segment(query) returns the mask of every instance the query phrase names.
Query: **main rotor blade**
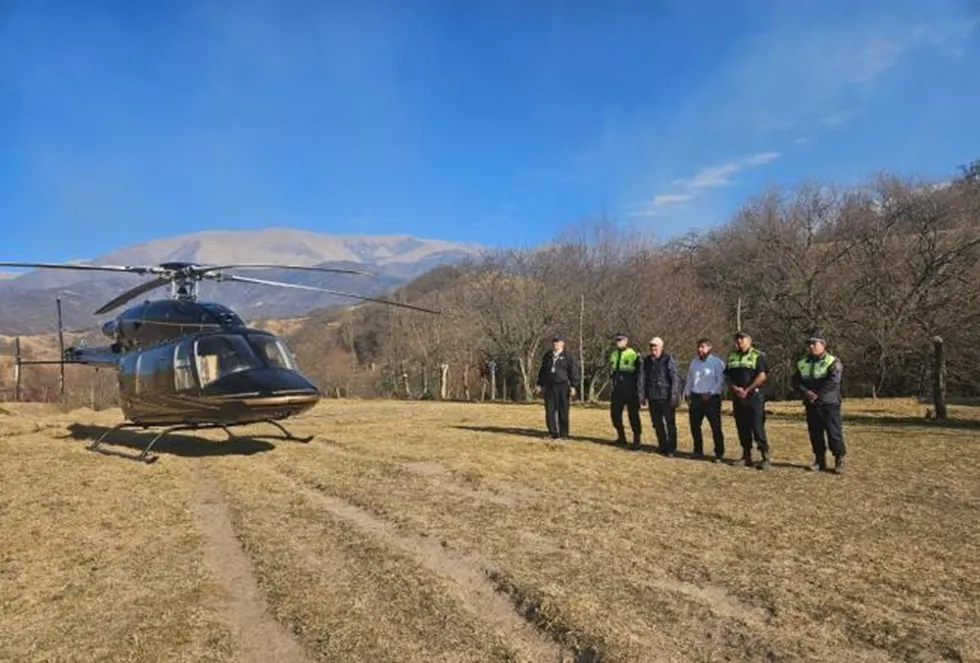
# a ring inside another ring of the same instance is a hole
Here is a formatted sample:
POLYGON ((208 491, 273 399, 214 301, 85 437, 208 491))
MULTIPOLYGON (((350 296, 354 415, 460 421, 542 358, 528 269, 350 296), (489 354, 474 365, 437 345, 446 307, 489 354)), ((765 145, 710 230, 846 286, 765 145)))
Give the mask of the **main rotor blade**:
POLYGON ((159 277, 153 280, 143 283, 119 295, 94 312, 95 315, 101 315, 149 291, 166 284, 169 283, 170 279, 159 277))
POLYGON ((250 263, 243 263, 241 264, 232 264, 213 266, 202 266, 204 272, 211 272, 232 269, 283 269, 335 273, 363 275, 371 275, 371 273, 359 270, 340 268, 333 268, 284 264, 250 263))
POLYGON ((159 273, 165 271, 158 267, 128 266, 104 265, 78 265, 67 263, 35 263, 13 262, 0 262, 0 267, 15 267, 30 268, 93 271, 125 272, 138 274, 159 273))
POLYGON ((422 312, 430 313, 439 315, 441 312, 398 302, 327 289, 296 284, 292 284, 274 281, 244 277, 233 275, 223 275, 217 280, 260 284, 306 290, 311 291, 318 292, 368 301, 416 310, 422 312))

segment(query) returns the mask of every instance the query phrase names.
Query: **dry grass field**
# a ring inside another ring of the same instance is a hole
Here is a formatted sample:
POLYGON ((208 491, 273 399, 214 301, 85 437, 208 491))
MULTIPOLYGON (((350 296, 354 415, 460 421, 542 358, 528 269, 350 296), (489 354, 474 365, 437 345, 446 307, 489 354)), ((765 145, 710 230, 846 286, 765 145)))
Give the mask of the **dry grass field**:
MULTIPOLYGON (((222 435, 176 436, 158 446, 158 462, 147 465, 84 449, 90 439, 118 420, 119 411, 62 413, 42 406, 0 404, 0 661, 263 661, 640 661, 979 661, 980 652, 980 408, 954 407, 951 425, 939 429, 921 420, 924 407, 910 402, 847 403, 845 431, 850 453, 847 475, 807 472, 808 444, 798 405, 778 405, 768 423, 776 467, 767 472, 613 447, 605 409, 574 409, 572 442, 543 440, 541 407, 429 403, 328 401, 291 425, 296 432, 316 435, 308 445, 251 436, 225 443, 222 435)), ((132 456, 146 436, 134 432, 106 449, 132 456)), ((726 416, 729 456, 738 452, 732 420, 726 416)), ((685 414, 680 414, 681 450, 691 449, 685 414)), ((646 417, 645 441, 653 440, 646 417)))

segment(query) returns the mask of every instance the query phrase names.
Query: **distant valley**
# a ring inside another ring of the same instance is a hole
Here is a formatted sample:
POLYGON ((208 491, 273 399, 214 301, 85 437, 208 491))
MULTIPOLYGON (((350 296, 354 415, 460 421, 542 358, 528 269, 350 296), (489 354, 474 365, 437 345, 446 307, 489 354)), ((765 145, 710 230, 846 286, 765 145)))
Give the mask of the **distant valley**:
MULTIPOLYGON (((253 231, 212 231, 161 239, 127 247, 82 263, 109 265, 155 265, 172 260, 204 264, 267 263, 352 268, 371 272, 371 276, 342 275, 273 269, 235 271, 239 274, 372 296, 381 295, 438 266, 457 263, 479 254, 483 248, 477 245, 404 236, 348 236, 323 234, 284 228, 272 228, 253 231)), ((148 278, 138 276, 56 270, 36 270, 18 275, 0 271, 0 334, 32 334, 57 328, 55 300, 61 296, 65 328, 93 328, 122 309, 98 318, 91 313, 112 297, 148 278)), ((203 282, 200 289, 201 298, 228 304, 248 320, 301 316, 313 309, 357 301, 326 294, 261 285, 203 282)), ((148 293, 148 298, 167 297, 166 287, 148 293)), ((0 255, 0 260, 19 261, 14 248, 11 254, 0 255)))

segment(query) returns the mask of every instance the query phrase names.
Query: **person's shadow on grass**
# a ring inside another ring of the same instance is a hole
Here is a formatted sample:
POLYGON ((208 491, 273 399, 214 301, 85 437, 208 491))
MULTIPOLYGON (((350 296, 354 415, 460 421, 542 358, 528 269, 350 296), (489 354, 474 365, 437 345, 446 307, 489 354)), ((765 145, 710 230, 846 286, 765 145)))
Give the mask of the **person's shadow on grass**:
MULTIPOLYGON (((552 439, 548 432, 537 429, 520 427, 457 425, 456 429, 471 431, 513 436, 527 437, 548 440, 552 439)), ((658 446, 643 444, 636 448, 629 442, 625 444, 618 443, 614 440, 588 436, 581 436, 571 435, 568 441, 574 441, 585 442, 615 448, 634 453, 642 453, 662 455, 658 446)), ((697 456, 687 451, 675 451, 672 457, 666 460, 675 459, 710 463, 714 460, 712 455, 697 456)), ((774 468, 809 469, 809 464, 775 460, 771 463, 774 468)), ((742 462, 740 457, 726 457, 720 464, 739 466, 742 462)))

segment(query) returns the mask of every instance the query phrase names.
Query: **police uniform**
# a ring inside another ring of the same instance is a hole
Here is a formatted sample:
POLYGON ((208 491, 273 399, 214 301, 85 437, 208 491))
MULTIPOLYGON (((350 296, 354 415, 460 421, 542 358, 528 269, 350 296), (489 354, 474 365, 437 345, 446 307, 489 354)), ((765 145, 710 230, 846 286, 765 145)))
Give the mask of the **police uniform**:
MULTIPOLYGON (((547 427, 552 438, 569 438, 569 420, 570 390, 581 381, 579 367, 572 354, 563 349, 560 353, 550 349, 542 358, 537 380, 537 385, 543 390, 547 427)), ((564 341, 563 337, 556 335, 552 341, 564 341)))
MULTIPOLYGON (((793 386, 802 394, 806 412, 806 420, 814 459, 811 469, 817 471, 826 469, 826 452, 828 445, 835 459, 834 472, 842 473, 846 450, 842 430, 841 401, 840 387, 842 375, 842 366, 840 360, 825 350, 819 355, 810 354, 799 360, 792 382, 793 386)), ((817 330, 808 338, 808 343, 818 342, 825 345, 821 334, 817 330)))
MULTIPOLYGON (((765 427, 765 399, 761 390, 757 387, 743 399, 732 393, 732 399, 738 437, 743 450, 743 460, 746 466, 752 466, 752 447, 753 437, 762 456, 761 468, 766 469, 771 466, 771 452, 768 442, 765 427)), ((744 354, 736 348, 728 356, 725 372, 731 387, 748 387, 759 374, 768 372, 765 355, 752 346, 744 354)), ((735 338, 744 336, 751 338, 748 333, 739 331, 735 338)))
MULTIPOLYGON (((640 398, 639 376, 642 360, 641 355, 628 345, 625 349, 614 348, 610 356, 612 388, 611 407, 610 411, 612 423, 617 433, 617 443, 626 443, 623 419, 623 408, 627 410, 631 430, 633 434, 633 445, 638 447, 641 441, 640 398)), ((617 341, 628 337, 624 334, 620 334, 615 337, 617 341)))

